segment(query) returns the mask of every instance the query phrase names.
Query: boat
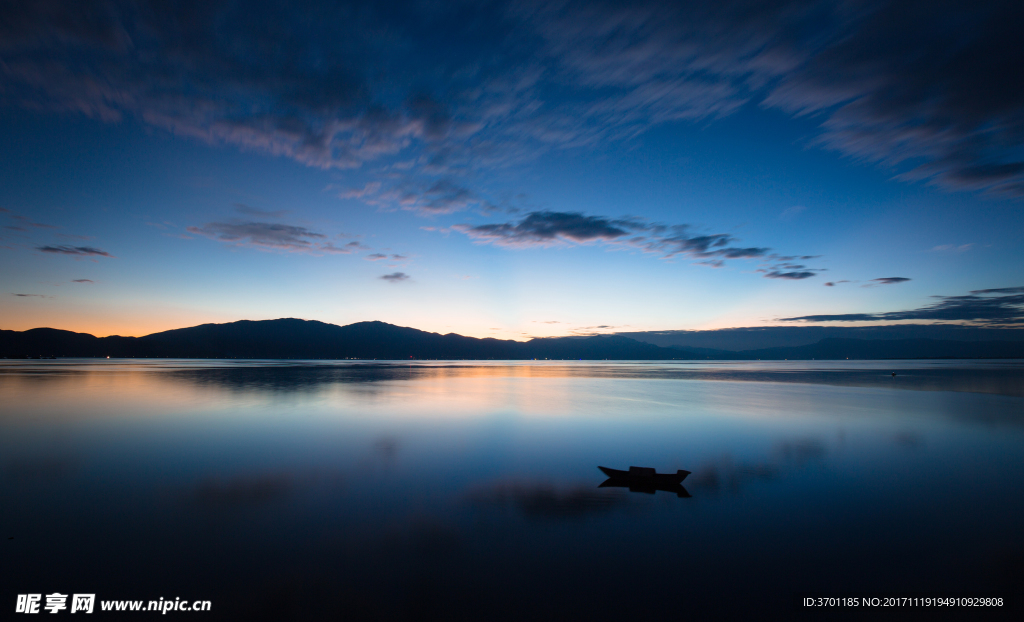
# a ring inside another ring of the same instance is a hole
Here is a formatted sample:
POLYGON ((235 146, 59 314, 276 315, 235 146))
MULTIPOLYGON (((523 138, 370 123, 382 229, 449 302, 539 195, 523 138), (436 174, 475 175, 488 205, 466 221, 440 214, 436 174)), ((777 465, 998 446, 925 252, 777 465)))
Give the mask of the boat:
POLYGON ((639 479, 645 482, 656 482, 670 484, 680 484, 692 472, 684 470, 679 470, 674 474, 658 474, 654 468, 630 466, 628 471, 618 470, 600 466, 598 468, 610 478, 615 479, 639 479))
POLYGON ((628 471, 624 471, 600 466, 598 468, 609 478, 598 487, 626 487, 632 492, 638 492, 653 494, 657 491, 674 492, 679 497, 690 497, 689 492, 680 484, 692 472, 684 470, 679 470, 674 474, 668 473, 660 474, 653 468, 631 466, 628 471))

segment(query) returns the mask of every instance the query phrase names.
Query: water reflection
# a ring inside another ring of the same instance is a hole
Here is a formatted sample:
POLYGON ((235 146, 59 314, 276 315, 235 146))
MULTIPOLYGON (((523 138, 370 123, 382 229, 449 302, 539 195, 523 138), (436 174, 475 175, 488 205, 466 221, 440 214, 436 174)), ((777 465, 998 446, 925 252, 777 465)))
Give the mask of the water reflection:
POLYGON ((232 389, 258 389, 274 391, 298 391, 324 384, 414 380, 435 380, 443 378, 574 378, 641 379, 776 382, 916 390, 974 392, 1024 397, 1024 364, 1016 361, 948 362, 891 361, 887 362, 794 362, 660 363, 596 363, 567 365, 559 363, 495 363, 482 365, 444 363, 314 364, 279 366, 249 366, 175 370, 168 372, 173 378, 201 384, 213 384, 232 389), (900 369, 898 376, 891 376, 893 367, 900 369))
POLYGON ((1024 362, 1015 360, 949 361, 896 360, 892 361, 824 361, 576 362, 569 364, 557 361, 403 362, 223 361, 171 360, 123 360, 67 359, 54 361, 0 361, 0 383, 18 382, 39 385, 65 380, 70 376, 101 373, 122 375, 142 371, 162 374, 173 380, 240 391, 305 391, 331 384, 454 378, 581 378, 691 380, 773 382, 898 389, 987 393, 1024 397, 1024 362))
POLYGON ((281 499, 294 490, 296 483, 294 477, 289 473, 267 473, 241 476, 228 479, 214 477, 206 478, 197 486, 190 496, 195 502, 207 506, 219 508, 232 508, 257 506, 281 499))
POLYGON ((662 491, 676 494, 680 498, 687 498, 691 497, 690 493, 679 483, 630 481, 612 478, 608 478, 598 486, 601 488, 627 488, 631 492, 649 494, 654 494, 658 491, 662 491))
POLYGON ((595 490, 591 485, 582 483, 572 484, 560 488, 552 483, 497 482, 471 491, 467 494, 467 499, 470 503, 481 506, 506 507, 513 507, 528 518, 551 519, 577 518, 595 514, 602 514, 624 505, 627 501, 624 496, 615 492, 595 490))
POLYGON ((0 583, 13 594, 58 590, 125 598, 194 597, 212 600, 219 610, 203 619, 384 619, 519 620, 545 616, 562 619, 675 619, 682 600, 693 617, 785 618, 791 613, 790 594, 847 590, 868 593, 911 591, 1009 596, 1019 587, 1024 515, 1024 401, 1003 383, 1019 365, 905 362, 893 384, 890 365, 638 364, 493 363, 347 364, 256 362, 37 362, 0 365, 0 507, 4 507, 0 583), (600 479, 597 465, 651 465, 663 474, 692 469, 685 488, 600 479), (608 578, 625 575, 650 593, 671 594, 672 599, 620 599, 608 595, 608 578), (962 387, 997 387, 996 394, 963 390, 904 391, 919 371, 922 386, 941 386, 945 378, 975 378, 962 387))
POLYGON ((788 474, 793 474, 812 464, 821 464, 827 454, 828 449, 824 442, 815 438, 797 438, 778 441, 769 455, 756 461, 738 461, 728 455, 716 457, 698 466, 689 482, 692 487, 714 493, 721 491, 726 491, 734 495, 739 493, 752 483, 776 480, 788 474))

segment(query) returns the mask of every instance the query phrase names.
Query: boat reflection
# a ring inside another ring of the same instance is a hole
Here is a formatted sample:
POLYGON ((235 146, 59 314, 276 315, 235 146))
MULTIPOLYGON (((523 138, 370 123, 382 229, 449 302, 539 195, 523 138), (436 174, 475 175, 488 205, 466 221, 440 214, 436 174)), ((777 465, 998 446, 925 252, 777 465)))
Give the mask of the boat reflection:
POLYGON ((679 469, 676 474, 659 474, 652 468, 630 466, 628 472, 599 466, 600 470, 609 477, 598 488, 628 488, 630 492, 636 492, 650 494, 660 491, 675 493, 679 498, 688 498, 692 496, 681 483, 691 472, 679 469))

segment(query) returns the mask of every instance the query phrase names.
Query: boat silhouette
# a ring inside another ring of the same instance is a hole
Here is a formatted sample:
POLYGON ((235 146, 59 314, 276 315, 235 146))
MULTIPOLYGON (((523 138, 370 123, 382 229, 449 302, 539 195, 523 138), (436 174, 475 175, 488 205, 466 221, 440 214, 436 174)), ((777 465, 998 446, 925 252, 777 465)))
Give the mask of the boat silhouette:
POLYGON ((632 492, 639 492, 653 495, 656 491, 674 492, 681 498, 691 497, 690 493, 680 484, 691 472, 684 470, 679 470, 674 474, 660 474, 653 468, 631 466, 628 471, 624 471, 600 466, 598 467, 608 478, 599 487, 626 487, 632 492))

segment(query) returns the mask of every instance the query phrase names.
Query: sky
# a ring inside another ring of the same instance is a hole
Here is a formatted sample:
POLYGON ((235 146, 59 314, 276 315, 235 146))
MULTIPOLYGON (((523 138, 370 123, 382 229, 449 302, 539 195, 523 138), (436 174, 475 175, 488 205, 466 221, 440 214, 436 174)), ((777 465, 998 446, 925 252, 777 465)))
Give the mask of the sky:
POLYGON ((458 2, 321 3, 285 2, 37 2, 0 1, 0 329, 21 330, 44 326, 100 335, 140 335, 204 323, 296 317, 339 324, 376 320, 430 331, 509 339, 596 333, 771 326, 863 326, 898 323, 953 323, 992 327, 1024 325, 1024 79, 1024 5, 1018 2, 755 1, 677 2, 458 2))

